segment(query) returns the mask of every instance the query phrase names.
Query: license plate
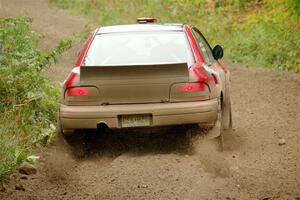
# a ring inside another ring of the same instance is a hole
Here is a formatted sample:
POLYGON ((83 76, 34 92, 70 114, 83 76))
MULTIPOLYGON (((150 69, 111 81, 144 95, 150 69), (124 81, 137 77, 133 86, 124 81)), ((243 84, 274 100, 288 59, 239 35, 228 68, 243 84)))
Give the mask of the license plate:
POLYGON ((122 115, 120 118, 122 128, 123 127, 135 127, 150 126, 151 124, 151 115, 122 115))

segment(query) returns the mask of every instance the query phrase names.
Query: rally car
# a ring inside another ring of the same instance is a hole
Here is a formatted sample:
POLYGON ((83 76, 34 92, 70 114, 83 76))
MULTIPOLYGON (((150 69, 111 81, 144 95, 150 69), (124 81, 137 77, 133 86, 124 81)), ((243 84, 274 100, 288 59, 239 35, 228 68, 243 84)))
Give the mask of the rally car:
POLYGON ((58 120, 58 132, 67 136, 71 135, 78 130, 96 129, 100 127, 105 127, 112 129, 190 125, 200 127, 210 127, 210 134, 214 137, 219 137, 223 146, 223 130, 231 128, 232 123, 230 93, 230 74, 228 69, 218 61, 223 57, 223 49, 219 44, 212 48, 198 28, 187 24, 163 24, 155 23, 156 19, 152 18, 139 18, 136 24, 107 26, 96 29, 92 34, 83 48, 72 71, 63 84, 58 120))

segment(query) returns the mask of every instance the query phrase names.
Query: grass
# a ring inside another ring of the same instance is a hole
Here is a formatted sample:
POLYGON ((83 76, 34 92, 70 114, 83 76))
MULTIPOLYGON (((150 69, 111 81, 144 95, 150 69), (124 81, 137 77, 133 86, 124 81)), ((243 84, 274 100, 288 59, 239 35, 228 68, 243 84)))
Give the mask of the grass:
POLYGON ((31 30, 31 18, 22 17, 20 18, 6 18, 0 19, 0 113, 0 182, 6 179, 9 174, 24 160, 29 160, 29 156, 35 153, 38 147, 42 145, 47 145, 55 134, 54 125, 56 118, 56 107, 58 100, 59 89, 53 85, 49 80, 42 75, 42 71, 53 64, 58 56, 71 46, 71 40, 61 41, 56 48, 48 52, 41 52, 38 48, 38 44, 43 35, 36 33, 31 30))
POLYGON ((300 71, 300 0, 214 0, 215 4, 209 4, 207 0, 134 0, 136 1, 123 0, 50 0, 56 5, 61 8, 69 10, 76 14, 87 16, 98 22, 101 26, 105 25, 135 23, 136 18, 143 16, 155 16, 162 22, 188 22, 200 28, 212 44, 221 44, 225 50, 225 58, 238 62, 257 65, 284 70, 300 71))

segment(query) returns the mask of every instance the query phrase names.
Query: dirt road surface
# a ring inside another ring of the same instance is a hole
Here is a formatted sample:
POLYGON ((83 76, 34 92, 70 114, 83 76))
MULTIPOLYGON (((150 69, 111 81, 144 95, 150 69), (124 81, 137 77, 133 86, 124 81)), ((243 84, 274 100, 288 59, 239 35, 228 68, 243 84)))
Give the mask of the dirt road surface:
MULTIPOLYGON (((7 184, 5 192, 0 192, 0 199, 116 199, 187 199, 203 200, 258 199, 265 200, 274 199, 293 200, 300 199, 300 76, 292 73, 250 67, 231 64, 232 82, 232 97, 234 126, 232 132, 226 134, 225 139, 226 144, 224 152, 219 152, 214 144, 197 136, 189 138, 182 134, 176 134, 174 130, 128 133, 124 132, 98 136, 91 142, 89 154, 83 158, 78 158, 73 155, 66 144, 61 140, 49 147, 41 150, 41 158, 38 163, 38 173, 25 179, 20 179, 20 175, 15 174, 7 184), (25 191, 15 190, 15 184, 23 185, 25 191), (279 146, 279 140, 283 138, 287 142, 279 146)), ((60 39, 68 37, 74 33, 79 32, 87 25, 96 27, 94 23, 82 17, 74 16, 51 5, 46 0, 0 0, 0 16, 12 16, 27 15, 32 17, 34 30, 46 33, 42 45, 42 49, 51 49, 60 39)), ((67 52, 56 66, 47 72, 48 76, 56 83, 63 80, 73 65, 80 46, 76 45, 67 52)))

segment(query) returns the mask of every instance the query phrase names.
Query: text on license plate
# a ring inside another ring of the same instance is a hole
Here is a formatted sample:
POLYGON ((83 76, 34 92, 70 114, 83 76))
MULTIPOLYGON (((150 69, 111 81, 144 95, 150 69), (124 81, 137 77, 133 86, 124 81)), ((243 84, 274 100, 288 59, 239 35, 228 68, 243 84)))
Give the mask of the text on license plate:
POLYGON ((120 116, 121 127, 135 127, 150 126, 151 124, 151 115, 145 114, 141 115, 124 115, 120 116))

